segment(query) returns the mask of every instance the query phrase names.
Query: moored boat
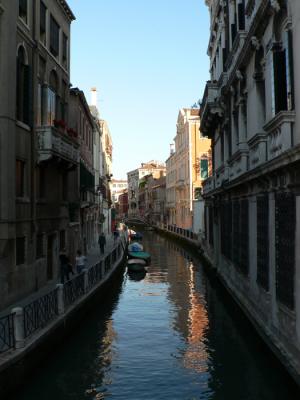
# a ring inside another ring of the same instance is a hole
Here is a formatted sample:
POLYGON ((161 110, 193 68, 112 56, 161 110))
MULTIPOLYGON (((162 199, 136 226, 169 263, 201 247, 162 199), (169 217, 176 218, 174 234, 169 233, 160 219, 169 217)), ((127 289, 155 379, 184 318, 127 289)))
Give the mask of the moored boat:
POLYGON ((146 261, 142 259, 138 259, 132 258, 127 261, 127 265, 128 271, 137 272, 141 272, 145 270, 146 262, 146 261))
POLYGON ((128 258, 131 259, 138 259, 143 260, 147 263, 145 264, 148 265, 150 264, 151 256, 149 253, 141 251, 136 252, 136 251, 134 252, 128 252, 128 258))
POLYGON ((143 251, 143 247, 140 243, 136 242, 134 242, 129 245, 128 246, 128 251, 131 252, 138 252, 143 251))

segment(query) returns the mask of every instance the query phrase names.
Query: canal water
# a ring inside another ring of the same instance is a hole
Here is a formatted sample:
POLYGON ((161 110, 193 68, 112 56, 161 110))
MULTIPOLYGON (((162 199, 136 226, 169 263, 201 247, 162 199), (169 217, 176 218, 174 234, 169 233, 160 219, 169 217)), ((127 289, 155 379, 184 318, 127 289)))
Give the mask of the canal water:
POLYGON ((292 381, 277 361, 266 348, 241 312, 214 278, 208 276, 200 261, 177 244, 152 232, 145 232, 143 242, 145 250, 151 252, 152 262, 146 275, 129 276, 125 269, 106 296, 99 301, 74 330, 62 346, 53 351, 17 395, 16 399, 29 400, 41 399, 46 400, 78 399, 87 400, 115 399, 130 400, 192 400, 199 399, 222 400, 285 400, 300 398, 292 381))

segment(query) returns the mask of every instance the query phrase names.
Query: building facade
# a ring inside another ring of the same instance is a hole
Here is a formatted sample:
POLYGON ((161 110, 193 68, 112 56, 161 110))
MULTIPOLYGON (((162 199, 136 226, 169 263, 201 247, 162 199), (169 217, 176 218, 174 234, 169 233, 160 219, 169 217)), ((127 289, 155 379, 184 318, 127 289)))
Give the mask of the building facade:
POLYGON ((94 161, 94 134, 96 130, 94 119, 91 113, 84 94, 79 88, 72 88, 70 91, 70 105, 69 109, 70 119, 70 124, 77 133, 80 146, 80 159, 79 176, 80 211, 80 228, 81 236, 79 249, 85 253, 96 243, 97 235, 97 213, 95 176, 94 161))
POLYGON ((140 167, 134 170, 127 173, 128 191, 128 201, 129 205, 128 214, 129 217, 141 217, 139 210, 138 204, 139 198, 139 192, 140 180, 147 175, 151 175, 155 178, 161 177, 161 174, 165 174, 166 167, 164 163, 157 161, 152 160, 146 163, 142 163, 140 167))
POLYGON ((35 1, 29 0, 17 1, 1 0, 0 27, 1 32, 0 51, 1 68, 0 79, 1 94, 0 103, 0 252, 1 277, 0 282, 0 304, 1 308, 38 289, 49 281, 56 280, 59 272, 58 261, 59 250, 66 246, 69 223, 69 212, 67 200, 69 173, 79 166, 79 147, 77 139, 68 129, 69 77, 70 55, 70 25, 75 17, 65 1, 35 1))
POLYGON ((111 205, 112 207, 111 190, 112 168, 112 158, 113 146, 112 139, 108 125, 108 123, 104 120, 100 119, 100 124, 102 133, 101 138, 102 143, 101 144, 103 152, 102 155, 102 168, 103 174, 101 178, 100 187, 99 185, 102 201, 102 210, 100 220, 101 226, 101 230, 107 234, 110 234, 112 230, 112 226, 114 225, 112 218, 111 205))
POLYGON ((167 194, 167 203, 168 225, 173 224, 181 228, 193 230, 193 201, 201 195, 202 191, 202 182, 208 177, 210 158, 210 140, 200 132, 200 124, 199 109, 195 108, 188 109, 184 108, 179 111, 177 122, 177 131, 174 139, 175 145, 175 152, 172 151, 170 156, 167 161, 167 182, 166 186, 167 194))
POLYGON ((300 383, 300 288, 299 284, 300 262, 300 249, 297 245, 300 238, 300 199, 299 195, 300 139, 300 112, 299 69, 300 59, 297 54, 296 44, 300 38, 300 3, 296 0, 245 0, 219 1, 207 0, 211 21, 211 32, 208 49, 210 60, 211 79, 206 86, 201 107, 201 130, 212 139, 212 176, 205 181, 204 188, 206 230, 203 246, 208 256, 215 265, 225 284, 253 321, 258 331, 300 383))
POLYGON ((114 203, 118 203, 119 201, 119 196, 125 192, 123 191, 126 191, 128 187, 127 180, 116 179, 112 179, 111 184, 111 190, 112 202, 114 203))

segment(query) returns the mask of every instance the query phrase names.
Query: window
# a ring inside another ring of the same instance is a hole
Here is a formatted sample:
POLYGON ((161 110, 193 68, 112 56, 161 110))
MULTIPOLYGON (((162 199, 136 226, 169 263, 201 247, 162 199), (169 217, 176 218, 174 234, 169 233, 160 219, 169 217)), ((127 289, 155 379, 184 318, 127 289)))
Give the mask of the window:
POLYGON ((238 14, 239 30, 245 30, 245 2, 244 0, 240 0, 240 1, 238 5, 238 14))
POLYGON ((44 235, 42 234, 38 234, 36 238, 36 259, 42 258, 44 255, 44 235))
POLYGON ((293 310, 295 306, 295 298, 294 294, 295 286, 295 262, 296 230, 296 197, 294 193, 277 192, 275 198, 275 243, 276 265, 276 298, 283 304, 293 310))
POLYGON ((41 0, 40 7, 40 40, 45 46, 46 44, 46 21, 47 9, 44 3, 41 0))
POLYGON ((267 291, 269 290, 269 203, 268 194, 257 196, 257 236, 256 240, 257 246, 257 283, 267 291))
POLYGON ((27 0, 19 0, 19 16, 27 25, 28 23, 28 7, 27 0))
POLYGON ((51 14, 50 23, 50 51, 56 58, 59 54, 59 26, 51 14))
POLYGON ((24 197, 25 191, 25 183, 24 185, 25 179, 25 162, 24 162, 20 160, 16 160, 16 197, 24 197))
POLYGON ((200 162, 200 173, 201 179, 207 179, 208 177, 208 159, 201 159, 200 162))
POLYGON ((62 175, 62 199, 63 201, 67 201, 68 199, 68 173, 66 172, 65 171, 62 175))
POLYGON ((56 93, 50 88, 48 88, 47 95, 47 124, 49 125, 53 125, 53 123, 56 117, 56 93))
POLYGON ((67 65, 67 60, 68 56, 67 58, 68 52, 68 40, 67 36, 63 33, 63 40, 62 57, 63 63, 66 67, 67 65))
POLYGON ((16 238, 16 265, 20 265, 25 263, 25 237, 18 237, 20 238, 16 238))
POLYGON ((56 120, 57 112, 57 97, 58 83, 57 76, 55 71, 51 71, 50 78, 49 80, 50 86, 47 90, 47 125, 53 125, 55 118, 56 120))
POLYGON ((45 168, 41 167, 39 167, 37 171, 37 190, 38 198, 45 198, 45 186, 46 188, 45 182, 46 182, 45 178, 46 172, 45 168))
POLYGON ((24 47, 20 46, 18 51, 17 62, 17 80, 16 78, 17 83, 16 87, 17 91, 16 96, 16 114, 17 120, 21 121, 29 125, 30 109, 30 82, 31 78, 29 65, 27 65, 25 56, 25 52, 24 47))
POLYGON ((273 50, 272 87, 272 114, 275 115, 281 111, 290 110, 294 109, 294 93, 293 54, 293 42, 292 31, 287 30, 286 23, 287 17, 286 12, 283 8, 274 18, 273 27, 274 34, 272 52, 273 50))
POLYGON ((59 242, 60 250, 63 250, 64 249, 66 245, 65 230, 61 230, 59 236, 59 242))

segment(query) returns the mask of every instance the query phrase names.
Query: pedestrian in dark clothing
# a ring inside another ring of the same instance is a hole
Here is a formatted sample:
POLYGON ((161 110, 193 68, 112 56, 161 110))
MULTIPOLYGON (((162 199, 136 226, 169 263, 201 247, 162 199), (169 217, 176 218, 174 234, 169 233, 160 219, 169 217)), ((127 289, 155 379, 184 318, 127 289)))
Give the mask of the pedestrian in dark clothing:
POLYGON ((102 232, 99 237, 98 241, 99 247, 100 245, 100 250, 101 254, 104 254, 104 250, 106 243, 106 239, 104 233, 102 232))
POLYGON ((61 283, 64 284, 65 280, 69 281, 69 259, 66 253, 65 249, 63 249, 60 253, 59 257, 60 263, 60 273, 61 283))

